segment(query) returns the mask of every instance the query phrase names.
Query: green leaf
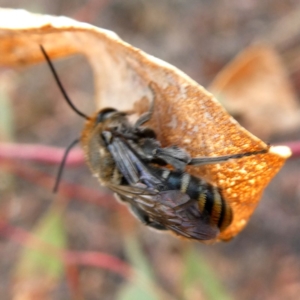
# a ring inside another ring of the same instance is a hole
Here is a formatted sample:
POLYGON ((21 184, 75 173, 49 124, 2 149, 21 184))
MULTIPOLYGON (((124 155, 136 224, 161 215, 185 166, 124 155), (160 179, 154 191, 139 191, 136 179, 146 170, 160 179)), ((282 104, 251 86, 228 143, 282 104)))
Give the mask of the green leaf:
MULTIPOLYGON (((189 291, 193 289, 197 289, 201 288, 201 291, 206 295, 205 299, 210 300, 218 300, 220 299, 225 300, 229 300, 233 299, 228 294, 210 265, 193 247, 188 247, 185 254, 184 261, 185 269, 183 277, 183 282, 185 294, 189 291)), ((189 299, 189 297, 186 298, 189 299)))
MULTIPOLYGON (((54 280, 60 278, 64 271, 64 266, 61 260, 54 254, 46 253, 39 249, 26 248, 24 249, 17 267, 16 274, 18 278, 27 278, 39 276, 43 276, 48 279, 54 280)), ((34 229, 33 234, 39 239, 57 249, 63 249, 66 245, 66 237, 63 225, 62 214, 60 209, 54 208, 48 211, 39 222, 38 226, 34 229)))
POLYGON ((8 86, 10 86, 13 79, 11 76, 6 76, 2 75, 1 77, 0 94, 0 141, 4 142, 8 142, 13 140, 14 133, 13 110, 11 103, 10 95, 8 86))
MULTIPOLYGON (((12 83, 14 79, 14 77, 4 73, 0 75, 0 142, 10 142, 14 140, 14 131, 13 112, 13 108, 11 104, 10 93, 12 83)), ((5 192, 8 192, 14 189, 14 185, 13 176, 7 172, 0 170, 0 193, 4 199, 5 192)))
POLYGON ((131 236, 127 235, 125 239, 125 247, 126 255, 132 265, 142 273, 146 277, 151 280, 154 280, 155 278, 153 270, 147 258, 144 254, 137 240, 134 236, 131 236))
POLYGON ((121 288, 118 295, 117 300, 142 300, 140 299, 147 300, 156 300, 160 299, 160 298, 147 292, 144 288, 139 285, 138 285, 131 283, 127 283, 121 288))
POLYGON ((136 238, 133 236, 126 235, 125 240, 125 248, 126 254, 131 264, 138 272, 133 276, 132 281, 126 283, 119 291, 118 295, 116 299, 119 300, 157 300, 162 298, 158 294, 158 290, 155 285, 155 280, 154 273, 150 264, 148 260, 144 254, 136 238))

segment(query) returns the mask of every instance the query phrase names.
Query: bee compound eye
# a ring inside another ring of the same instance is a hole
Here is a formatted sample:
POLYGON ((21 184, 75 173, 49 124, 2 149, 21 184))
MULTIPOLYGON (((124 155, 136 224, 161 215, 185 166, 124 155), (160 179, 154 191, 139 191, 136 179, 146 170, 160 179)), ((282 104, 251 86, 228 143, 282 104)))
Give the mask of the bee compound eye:
POLYGON ((106 108, 102 110, 98 113, 96 121, 97 125, 98 124, 102 122, 103 122, 108 119, 114 114, 118 111, 117 110, 112 108, 106 108))

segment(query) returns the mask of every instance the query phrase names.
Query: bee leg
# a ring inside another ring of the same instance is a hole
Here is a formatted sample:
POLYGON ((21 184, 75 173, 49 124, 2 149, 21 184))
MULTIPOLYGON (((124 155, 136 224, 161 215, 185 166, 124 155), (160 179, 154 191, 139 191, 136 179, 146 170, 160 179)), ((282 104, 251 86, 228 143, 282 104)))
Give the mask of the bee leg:
POLYGON ((244 157, 249 156, 267 153, 269 149, 268 147, 267 149, 257 150, 259 151, 248 152, 237 154, 227 155, 223 156, 209 157, 204 157, 192 158, 188 164, 189 165, 199 166, 200 165, 213 164, 222 163, 227 161, 231 159, 236 159, 244 157))
POLYGON ((147 112, 141 115, 134 125, 134 127, 135 129, 139 127, 148 121, 149 121, 152 115, 152 113, 153 109, 149 108, 151 109, 147 112))
POLYGON ((173 146, 162 148, 160 143, 156 139, 148 138, 144 138, 140 144, 129 143, 131 147, 135 149, 135 150, 144 161, 148 162, 152 162, 156 163, 160 165, 164 165, 168 164, 172 166, 177 170, 185 171, 184 170, 187 164, 188 165, 191 160, 190 155, 184 150, 176 146, 173 146))
POLYGON ((150 222, 147 224, 146 225, 153 228, 157 230, 162 230, 160 231, 168 230, 166 227, 159 223, 151 222, 150 222))
POLYGON ((168 164, 173 166, 176 170, 184 171, 185 167, 190 163, 191 159, 191 158, 188 153, 184 150, 176 146, 169 146, 171 147, 159 148, 161 147, 157 148, 153 151, 153 154, 154 158, 157 158, 162 160, 168 164))
POLYGON ((228 155, 212 157, 203 157, 191 158, 188 153, 187 153, 182 149, 176 146, 172 146, 170 147, 162 148, 158 147, 152 151, 153 153, 153 158, 158 158, 171 165, 177 170, 184 171, 186 166, 189 165, 198 166, 202 165, 222 163, 232 159, 238 159, 243 157, 267 153, 269 148, 256 151, 228 155))
POLYGON ((151 89, 153 96, 152 102, 151 100, 150 102, 150 106, 148 112, 145 113, 140 116, 140 117, 136 122, 134 126, 135 130, 136 129, 151 119, 154 109, 155 100, 156 96, 156 90, 155 92, 156 86, 154 83, 155 82, 150 82, 149 87, 151 89))
POLYGON ((138 128, 145 123, 151 119, 154 109, 154 101, 151 101, 149 110, 140 116, 134 125, 135 130, 136 129, 138 128))
POLYGON ((151 221, 149 217, 143 210, 139 208, 135 205, 131 204, 131 206, 130 204, 131 210, 135 217, 139 220, 144 224, 147 226, 151 227, 158 230, 167 230, 167 228, 161 224, 156 222, 151 221))

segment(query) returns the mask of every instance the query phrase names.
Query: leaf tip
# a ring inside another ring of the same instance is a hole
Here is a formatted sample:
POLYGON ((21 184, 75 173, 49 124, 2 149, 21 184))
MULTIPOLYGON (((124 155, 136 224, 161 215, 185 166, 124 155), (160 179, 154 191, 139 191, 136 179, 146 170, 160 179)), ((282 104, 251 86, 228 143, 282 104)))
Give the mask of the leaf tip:
POLYGON ((292 154, 292 153, 291 149, 287 146, 272 146, 271 148, 270 146, 269 153, 275 154, 285 159, 288 159, 292 154))

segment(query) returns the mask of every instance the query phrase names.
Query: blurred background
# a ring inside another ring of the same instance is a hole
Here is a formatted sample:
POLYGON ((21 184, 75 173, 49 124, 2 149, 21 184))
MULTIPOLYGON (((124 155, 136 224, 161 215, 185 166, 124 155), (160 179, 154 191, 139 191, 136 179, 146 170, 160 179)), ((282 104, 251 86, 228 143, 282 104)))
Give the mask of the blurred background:
MULTIPOLYGON (((167 234, 161 234, 144 227, 133 218, 125 207, 117 204, 107 190, 102 189, 84 165, 65 169, 64 179, 76 193, 53 206, 54 197, 50 188, 59 167, 28 163, 22 163, 19 170, 0 171, 1 219, 12 227, 2 226, 0 241, 0 299, 222 299, 300 299, 300 160, 289 160, 266 190, 260 204, 244 231, 230 242, 211 245, 184 241, 167 234), (26 232, 33 234, 41 239, 60 247, 73 251, 90 251, 109 254, 133 267, 139 274, 133 279, 113 271, 111 267, 96 266, 67 266, 59 260, 47 257, 35 250, 43 247, 33 240, 34 248, 25 246, 26 232), (30 297, 25 298, 26 292, 35 286, 36 292, 30 297), (39 183, 42 177, 48 188, 39 183), (25 232, 16 230, 21 227, 25 232), (27 277, 36 277, 30 281, 27 277)), ((200 0, 185 1, 181 0, 129 0, 125 1, 109 0, 54 0, 50 1, 0 0, 0 7, 23 8, 36 13, 66 16, 114 31, 125 41, 176 66, 202 85, 209 88, 214 80, 234 57, 255 43, 267 43, 280 61, 286 82, 282 89, 288 89, 293 102, 288 118, 293 119, 299 106, 300 70, 299 48, 300 44, 300 1, 269 1, 245 0, 234 1, 200 0)), ((81 133, 83 122, 64 102, 47 66, 43 64, 28 68, 15 70, 0 69, 0 139, 4 142, 21 143, 65 147, 81 133)), ((58 73, 69 95, 81 110, 88 114, 94 111, 92 71, 83 57, 77 56, 55 62, 58 73)), ((295 125, 265 132, 261 137, 268 142, 285 144, 290 141, 299 140, 300 126, 295 125)), ((239 121, 245 126, 257 125, 257 119, 243 123, 248 110, 256 110, 248 104, 236 114, 239 121)), ((266 111, 264 123, 258 125, 267 128, 273 112, 266 111)), ((231 102, 229 111, 235 116, 235 107, 231 102)), ((273 87, 266 84, 263 94, 273 87)), ((249 89, 256 91, 249 82, 249 89)))

